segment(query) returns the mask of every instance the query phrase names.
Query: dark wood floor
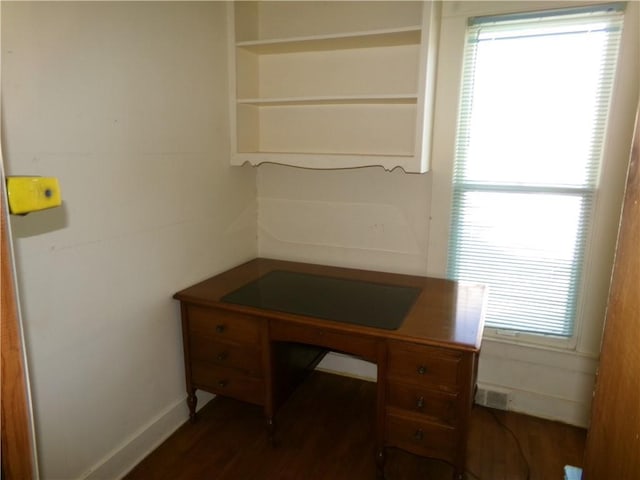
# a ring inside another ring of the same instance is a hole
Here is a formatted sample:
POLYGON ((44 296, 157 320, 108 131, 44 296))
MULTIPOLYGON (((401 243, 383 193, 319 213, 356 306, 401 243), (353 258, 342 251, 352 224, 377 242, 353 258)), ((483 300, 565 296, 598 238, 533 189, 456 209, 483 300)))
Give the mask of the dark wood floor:
MULTIPOLYGON (((278 415, 278 446, 274 449, 266 438, 261 408, 229 399, 216 398, 201 410, 196 424, 186 424, 144 460, 125 479, 130 480, 214 479, 219 480, 321 480, 373 480, 375 475, 372 419, 375 407, 375 384, 356 379, 315 372, 290 398, 278 415)), ((564 464, 581 466, 586 433, 583 429, 512 413, 474 407, 468 450, 468 479, 497 480, 562 480, 564 464)), ((422 458, 389 448, 385 474, 387 480, 450 479, 453 471, 447 463, 422 458)))

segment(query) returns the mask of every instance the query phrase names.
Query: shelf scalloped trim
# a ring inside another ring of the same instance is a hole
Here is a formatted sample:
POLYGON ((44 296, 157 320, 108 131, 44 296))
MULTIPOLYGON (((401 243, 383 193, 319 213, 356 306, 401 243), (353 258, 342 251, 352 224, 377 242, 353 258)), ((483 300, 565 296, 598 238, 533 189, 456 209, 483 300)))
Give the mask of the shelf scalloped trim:
POLYGON ((339 170, 372 167, 380 167, 387 171, 392 171, 399 168, 406 173, 424 173, 428 170, 425 164, 421 163, 420 168, 416 170, 415 155, 407 154, 384 154, 328 153, 264 152, 240 152, 232 156, 231 161, 232 166, 250 165, 256 167, 265 164, 285 165, 313 170, 339 170))

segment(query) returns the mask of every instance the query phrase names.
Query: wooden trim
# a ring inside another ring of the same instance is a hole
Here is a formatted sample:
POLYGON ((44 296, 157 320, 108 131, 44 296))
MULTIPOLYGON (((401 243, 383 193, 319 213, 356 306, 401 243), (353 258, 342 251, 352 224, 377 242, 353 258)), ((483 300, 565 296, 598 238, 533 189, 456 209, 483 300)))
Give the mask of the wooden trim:
POLYGON ((9 234, 5 200, 4 175, 2 178, 1 195, 2 199, 1 212, 1 307, 0 311, 1 325, 1 450, 2 479, 30 480, 34 478, 32 435, 30 425, 30 410, 22 341, 13 271, 12 253, 9 245, 9 234))
POLYGON ((640 446, 640 351, 637 346, 640 335, 640 324, 638 316, 640 311, 640 254, 638 248, 640 244, 640 107, 636 119, 636 127, 631 156, 623 210, 620 226, 613 275, 608 304, 599 371, 596 383, 590 428, 588 434, 584 461, 585 465, 583 479, 594 480, 608 478, 640 478, 640 457, 638 453, 640 446))

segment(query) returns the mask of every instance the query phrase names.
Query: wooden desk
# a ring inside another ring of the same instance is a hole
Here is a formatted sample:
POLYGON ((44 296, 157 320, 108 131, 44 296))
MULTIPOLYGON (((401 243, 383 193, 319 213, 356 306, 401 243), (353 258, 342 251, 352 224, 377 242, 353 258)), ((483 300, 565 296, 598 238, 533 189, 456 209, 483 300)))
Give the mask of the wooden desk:
POLYGON ((486 291, 482 285, 461 284, 447 280, 263 259, 256 259, 174 294, 181 303, 187 393, 191 420, 195 419, 196 389, 231 397, 263 406, 270 435, 274 435, 274 418, 279 408, 307 371, 315 367, 328 350, 351 354, 376 363, 378 368, 376 428, 376 460, 379 474, 383 476, 386 447, 401 448, 414 454, 441 459, 453 465, 455 479, 463 479, 469 417, 472 406, 483 325, 486 291), (222 298, 272 272, 290 272, 356 282, 372 282, 378 285, 417 288, 417 294, 399 328, 392 330, 230 303, 222 298))

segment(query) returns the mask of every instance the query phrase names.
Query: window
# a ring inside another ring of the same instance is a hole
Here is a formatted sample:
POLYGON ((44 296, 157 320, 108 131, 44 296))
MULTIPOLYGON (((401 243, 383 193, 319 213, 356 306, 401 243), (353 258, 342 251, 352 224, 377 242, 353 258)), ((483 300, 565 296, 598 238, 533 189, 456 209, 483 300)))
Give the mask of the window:
POLYGON ((621 4, 598 7, 470 19, 467 30, 453 177, 453 200, 448 265, 448 274, 451 278, 487 283, 490 289, 486 326, 496 329, 564 337, 573 336, 585 247, 597 190, 603 143, 621 32, 623 14, 621 4))

